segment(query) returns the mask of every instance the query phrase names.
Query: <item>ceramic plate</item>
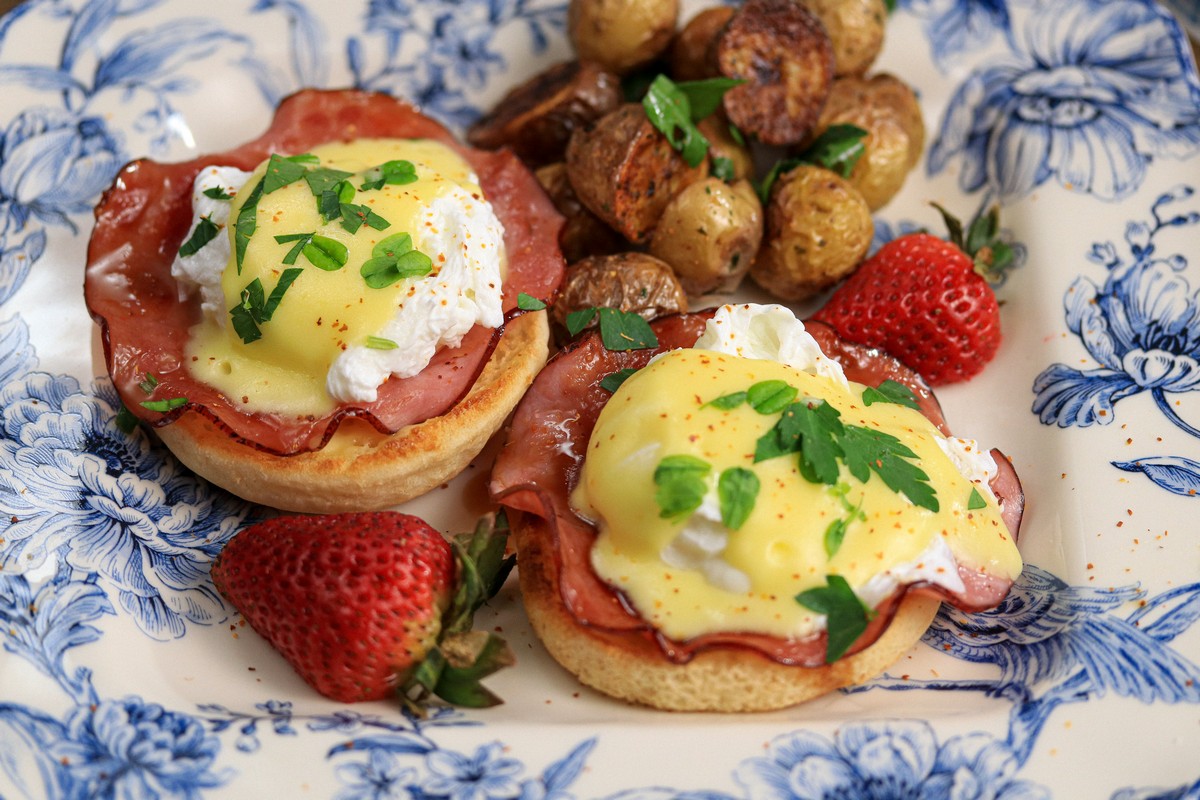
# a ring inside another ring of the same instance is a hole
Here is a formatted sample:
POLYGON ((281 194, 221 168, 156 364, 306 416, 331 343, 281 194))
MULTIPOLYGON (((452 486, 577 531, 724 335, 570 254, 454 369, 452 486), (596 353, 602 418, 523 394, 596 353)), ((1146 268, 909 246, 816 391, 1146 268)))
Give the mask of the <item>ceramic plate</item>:
MULTIPOLYGON (((232 0, 203 4, 157 0, 40 0, 0 17, 0 702, 0 797, 145 797, 532 798, 605 797, 1139 798, 1200 797, 1200 430, 1200 87, 1185 38, 1168 14, 1142 0, 899 0, 878 69, 896 72, 919 89, 929 134, 927 155, 896 200, 877 215, 878 239, 938 222, 931 199, 967 215, 998 201, 1021 263, 1001 289, 1006 339, 983 376, 940 393, 954 430, 1009 452, 1023 479, 1029 503, 1020 545, 1028 566, 1001 609, 982 614, 943 613, 922 643, 878 681, 775 714, 672 715, 624 706, 583 689, 547 658, 528 629, 512 582, 479 621, 506 632, 520 663, 490 682, 508 702, 497 709, 409 718, 387 703, 342 707, 319 698, 218 598, 207 570, 225 540, 261 512, 193 477, 144 431, 125 435, 80 288, 91 208, 125 160, 144 155, 174 161, 257 136, 280 98, 302 86, 358 86, 403 95, 460 130, 515 82, 568 55, 561 0, 375 0, 332 4, 297 0, 232 0)), ((482 486, 492 448, 461 479, 408 507, 446 531, 466 530, 483 507, 482 486)))

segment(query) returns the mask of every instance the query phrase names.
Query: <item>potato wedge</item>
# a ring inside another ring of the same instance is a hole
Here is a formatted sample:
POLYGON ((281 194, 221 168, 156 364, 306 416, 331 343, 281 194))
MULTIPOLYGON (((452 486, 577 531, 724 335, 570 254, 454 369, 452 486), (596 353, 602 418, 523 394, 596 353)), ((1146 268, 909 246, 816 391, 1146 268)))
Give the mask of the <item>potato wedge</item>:
POLYGON ((689 297, 712 292, 732 292, 739 286, 754 259, 762 239, 763 219, 761 204, 749 182, 744 180, 732 185, 714 177, 686 186, 668 204, 650 241, 649 252, 670 265, 689 297))
POLYGON ((557 209, 565 219, 560 235, 560 246, 567 263, 572 263, 587 256, 615 253, 628 248, 628 241, 592 213, 579 201, 567 176, 565 164, 560 162, 539 167, 534 174, 557 209))

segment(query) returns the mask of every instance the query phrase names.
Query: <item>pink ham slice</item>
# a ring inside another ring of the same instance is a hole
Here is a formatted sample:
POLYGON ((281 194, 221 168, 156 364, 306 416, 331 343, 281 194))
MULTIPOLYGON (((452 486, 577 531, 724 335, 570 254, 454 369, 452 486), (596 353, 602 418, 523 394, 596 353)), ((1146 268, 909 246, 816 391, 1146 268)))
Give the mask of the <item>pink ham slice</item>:
MULTIPOLYGON (((621 352, 606 351, 595 334, 583 339, 556 356, 540 374, 514 414, 507 445, 495 463, 490 488, 494 498, 510 510, 543 541, 552 542, 561 595, 567 610, 592 633, 624 648, 657 650, 673 661, 684 663, 702 650, 716 647, 753 649, 782 664, 817 666, 824 664, 826 646, 825 635, 797 641, 743 633, 710 634, 683 643, 664 638, 642 620, 618 592, 599 578, 590 566, 590 550, 596 529, 573 513, 568 503, 593 426, 610 393, 598 386, 602 378, 619 370, 642 368, 657 352, 694 345, 709 315, 701 313, 664 318, 653 324, 659 343, 658 349, 621 352)), ((811 321, 805 324, 827 354, 840 360, 849 379, 874 386, 889 378, 905 384, 915 392, 925 414, 944 430, 945 424, 936 400, 921 378, 888 355, 840 339, 829 327, 811 321)), ((886 601, 850 653, 866 647, 883 633, 907 591, 934 594, 968 611, 994 607, 1007 593, 1011 582, 960 567, 965 590, 957 596, 923 583, 906 586, 886 601)), ((1019 482, 1006 457, 993 450, 1001 470, 991 487, 1002 500, 1005 520, 1015 538, 1023 504, 1019 482)))
POLYGON ((183 413, 200 413, 212 419, 236 439, 274 454, 285 455, 321 448, 345 418, 360 417, 385 434, 439 415, 457 403, 472 385, 494 347, 500 332, 475 326, 457 347, 440 351, 426 369, 412 378, 385 381, 374 404, 342 406, 323 418, 302 418, 240 411, 238 398, 229 398, 193 378, 186 367, 184 353, 189 327, 199 320, 198 303, 181 303, 169 268, 178 248, 190 232, 192 182, 205 166, 226 165, 251 170, 272 153, 299 154, 323 143, 371 137, 432 138, 454 147, 471 164, 505 228, 508 271, 504 289, 505 313, 515 314, 519 292, 549 301, 556 295, 565 267, 557 242, 561 219, 531 174, 508 152, 480 152, 457 143, 446 128, 405 103, 385 95, 350 90, 332 91, 305 90, 284 100, 264 135, 229 152, 169 165, 141 159, 126 166, 96 208, 96 225, 89 244, 85 286, 85 302, 100 327, 109 371, 126 407, 151 425, 165 425, 183 413), (153 399, 187 397, 187 405, 164 415, 140 406, 147 396, 139 386, 148 372, 160 381, 153 399))

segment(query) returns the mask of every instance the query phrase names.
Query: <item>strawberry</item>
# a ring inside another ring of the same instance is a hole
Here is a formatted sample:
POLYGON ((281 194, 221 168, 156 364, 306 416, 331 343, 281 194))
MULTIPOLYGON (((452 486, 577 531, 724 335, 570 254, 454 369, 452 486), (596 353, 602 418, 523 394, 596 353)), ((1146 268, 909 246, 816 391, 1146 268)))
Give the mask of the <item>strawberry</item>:
POLYGON ((479 679, 513 662, 507 645, 492 633, 470 631, 474 611, 498 590, 514 562, 504 554, 508 529, 502 517, 484 517, 473 534, 463 534, 451 542, 418 517, 395 512, 366 512, 321 516, 281 516, 247 527, 230 540, 212 567, 212 578, 219 592, 242 614, 246 621, 292 664, 305 681, 324 696, 344 703, 398 696, 404 705, 416 714, 432 693, 456 705, 487 706, 501 701, 479 684, 479 679))
POLYGON ((964 237, 961 223, 937 205, 951 233, 947 241, 924 232, 902 235, 865 260, 813 317, 834 327, 844 339, 885 350, 922 375, 933 386, 973 378, 995 356, 1002 338, 998 303, 990 284, 999 282, 1012 260, 1011 248, 999 240, 998 210, 976 217, 964 237))

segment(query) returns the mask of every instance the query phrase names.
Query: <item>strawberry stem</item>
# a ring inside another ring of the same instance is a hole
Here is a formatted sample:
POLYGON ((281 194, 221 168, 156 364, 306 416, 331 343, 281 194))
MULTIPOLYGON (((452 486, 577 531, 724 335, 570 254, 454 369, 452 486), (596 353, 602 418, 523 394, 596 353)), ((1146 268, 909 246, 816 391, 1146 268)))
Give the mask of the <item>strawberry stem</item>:
POLYGON ((935 201, 932 206, 939 212, 947 229, 947 241, 955 245, 973 260, 976 272, 994 286, 1003 282, 1004 274, 1014 261, 1014 255, 1011 246, 1002 241, 999 217, 999 205, 993 205, 984 212, 982 208, 972 219, 965 230, 960 220, 935 201))

